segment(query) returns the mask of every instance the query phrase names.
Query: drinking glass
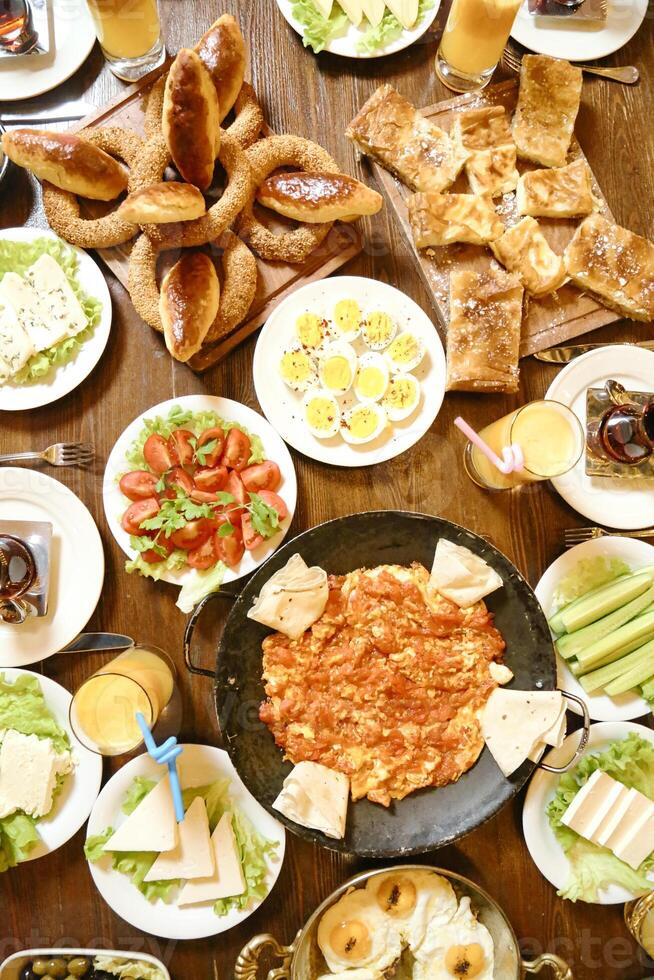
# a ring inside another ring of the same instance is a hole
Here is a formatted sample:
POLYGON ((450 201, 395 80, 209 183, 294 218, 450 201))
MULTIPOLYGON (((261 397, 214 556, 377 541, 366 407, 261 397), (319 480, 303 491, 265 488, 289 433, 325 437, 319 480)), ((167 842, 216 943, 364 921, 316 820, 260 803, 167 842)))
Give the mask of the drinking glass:
POLYGON ((478 90, 486 86, 500 60, 522 0, 453 0, 435 63, 437 75, 446 86, 457 92, 466 92, 478 90))
POLYGON ((112 72, 121 79, 133 82, 161 64, 165 57, 165 47, 161 30, 158 0, 86 0, 102 50, 112 72))
POLYGON ((21 625, 26 619, 29 613, 28 606, 21 599, 29 590, 35 582, 37 574, 36 565, 33 553, 23 540, 11 534, 0 534, 0 622, 12 625, 21 625))
POLYGON ((478 433, 501 459, 502 449, 514 443, 520 445, 524 455, 524 467, 510 474, 504 474, 472 443, 467 443, 464 455, 464 463, 467 474, 479 487, 491 490, 508 490, 529 483, 541 481, 564 475, 576 465, 585 448, 585 435, 579 419, 568 407, 554 400, 538 400, 527 404, 488 425, 478 433))

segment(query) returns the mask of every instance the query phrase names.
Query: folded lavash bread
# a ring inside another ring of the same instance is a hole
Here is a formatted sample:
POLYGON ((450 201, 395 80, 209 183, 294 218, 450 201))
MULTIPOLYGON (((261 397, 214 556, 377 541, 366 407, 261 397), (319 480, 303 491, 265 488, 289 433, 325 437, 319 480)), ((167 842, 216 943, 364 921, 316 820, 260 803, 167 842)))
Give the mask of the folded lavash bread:
POLYGON ((303 826, 318 830, 331 838, 340 839, 344 837, 350 787, 349 778, 344 774, 310 761, 299 762, 284 780, 283 788, 274 802, 273 807, 290 819, 303 826))
POLYGON ((327 604, 328 596, 327 572, 316 566, 309 568, 299 554, 294 554, 285 566, 277 571, 262 587, 260 594, 247 614, 249 618, 278 631, 293 639, 297 639, 320 618, 327 604))
POLYGON ((561 703, 561 709, 560 716, 552 726, 534 746, 528 757, 530 761, 537 763, 540 759, 548 746, 559 748, 564 742, 567 732, 566 702, 562 696, 561 703))
POLYGON ((493 691, 481 715, 481 729, 485 742, 502 772, 508 777, 535 753, 541 754, 545 744, 557 744, 565 734, 565 702, 560 691, 526 691, 498 688, 493 691))
POLYGON ((431 573, 431 582, 441 594, 461 607, 469 607, 503 585, 503 580, 485 561, 467 548, 441 538, 438 542, 431 573))

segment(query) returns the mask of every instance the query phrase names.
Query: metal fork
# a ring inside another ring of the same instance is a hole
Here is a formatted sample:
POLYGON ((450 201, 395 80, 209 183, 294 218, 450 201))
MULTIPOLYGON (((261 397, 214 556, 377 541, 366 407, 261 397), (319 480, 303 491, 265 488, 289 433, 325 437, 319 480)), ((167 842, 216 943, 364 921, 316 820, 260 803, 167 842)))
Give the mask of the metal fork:
POLYGON ((27 462, 46 462, 54 466, 84 466, 89 464, 94 460, 95 450, 93 444, 76 442, 77 443, 57 443, 40 452, 26 452, 0 455, 0 463, 27 462))
MULTIPOLYGON (((638 69, 634 66, 609 67, 603 68, 580 64, 575 66, 580 68, 585 72, 630 85, 638 82, 640 76, 638 69)), ((503 65, 511 71, 518 73, 520 72, 523 53, 517 50, 512 46, 507 45, 503 51, 502 60, 503 65)))
POLYGON ((635 538, 641 539, 654 537, 654 528, 634 531, 608 531, 600 527, 588 527, 569 529, 564 529, 564 543, 566 548, 570 548, 587 541, 605 536, 617 536, 635 538))

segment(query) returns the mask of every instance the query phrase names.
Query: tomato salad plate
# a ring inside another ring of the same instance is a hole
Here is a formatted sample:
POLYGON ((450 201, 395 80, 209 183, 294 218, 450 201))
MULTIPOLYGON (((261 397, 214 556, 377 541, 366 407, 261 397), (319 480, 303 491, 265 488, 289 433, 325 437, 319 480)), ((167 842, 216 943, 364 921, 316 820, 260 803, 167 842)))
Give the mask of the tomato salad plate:
POLYGON ((253 571, 280 545, 290 525, 296 504, 297 486, 292 460, 282 440, 261 416, 238 402, 216 396, 197 395, 164 401, 133 421, 120 436, 110 454, 104 476, 103 496, 107 522, 117 542, 128 556, 126 571, 181 586, 178 606, 187 613, 205 595, 253 571))

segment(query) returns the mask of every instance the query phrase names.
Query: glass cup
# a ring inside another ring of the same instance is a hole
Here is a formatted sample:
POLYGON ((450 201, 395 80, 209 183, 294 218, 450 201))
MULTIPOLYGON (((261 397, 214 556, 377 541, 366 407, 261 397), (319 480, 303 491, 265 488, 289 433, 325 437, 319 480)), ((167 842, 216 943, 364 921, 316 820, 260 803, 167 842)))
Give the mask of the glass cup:
POLYGON ((36 564, 32 551, 24 541, 14 535, 1 533, 0 538, 0 622, 12 625, 22 625, 29 614, 29 607, 20 599, 32 588, 37 576, 36 564))
POLYGON ((522 0, 453 0, 436 59, 435 66, 438 77, 449 88, 458 92, 477 91, 487 85, 499 61, 508 39, 522 0))
POLYGON ((71 703, 69 716, 72 729, 81 743, 91 750, 104 756, 116 756, 135 751, 143 744, 143 737, 135 713, 141 712, 156 738, 161 741, 173 734, 178 734, 181 724, 181 700, 176 683, 176 669, 170 657, 156 646, 149 644, 144 646, 134 645, 99 669, 78 688, 71 703))
POLYGON ((501 459, 503 447, 516 443, 521 446, 524 456, 524 465, 521 470, 508 474, 501 473, 485 455, 471 443, 467 443, 464 455, 464 463, 467 474, 479 487, 491 490, 508 490, 528 483, 541 481, 564 475, 576 465, 585 448, 585 437, 582 425, 576 415, 566 406, 554 400, 538 400, 530 403, 489 424, 478 433, 501 459))
POLYGON ((116 76, 126 81, 134 82, 164 62, 165 56, 165 47, 161 30, 158 0, 86 0, 95 28, 97 38, 111 70, 116 76))

